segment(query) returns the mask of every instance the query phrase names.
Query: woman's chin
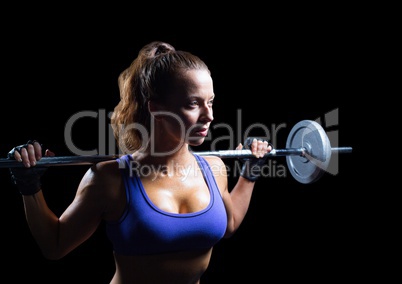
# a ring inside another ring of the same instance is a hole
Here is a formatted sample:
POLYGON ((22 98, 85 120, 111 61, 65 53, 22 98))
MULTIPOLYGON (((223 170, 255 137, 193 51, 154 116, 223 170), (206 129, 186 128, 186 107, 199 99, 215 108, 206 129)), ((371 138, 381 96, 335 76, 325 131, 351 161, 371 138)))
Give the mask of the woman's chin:
POLYGON ((205 141, 205 137, 190 137, 188 140, 188 144, 192 146, 197 146, 201 145, 205 141))

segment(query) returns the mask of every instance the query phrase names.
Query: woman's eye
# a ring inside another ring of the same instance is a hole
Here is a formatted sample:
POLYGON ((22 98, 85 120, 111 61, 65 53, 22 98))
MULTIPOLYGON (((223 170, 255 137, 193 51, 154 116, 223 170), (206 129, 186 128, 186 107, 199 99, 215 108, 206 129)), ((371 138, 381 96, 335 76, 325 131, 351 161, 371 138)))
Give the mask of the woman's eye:
MULTIPOLYGON (((194 106, 198 106, 201 104, 196 100, 191 102, 190 101, 189 106, 194 107, 194 106)), ((212 99, 211 101, 207 101, 209 102, 207 103, 209 107, 212 107, 214 101, 212 99)))

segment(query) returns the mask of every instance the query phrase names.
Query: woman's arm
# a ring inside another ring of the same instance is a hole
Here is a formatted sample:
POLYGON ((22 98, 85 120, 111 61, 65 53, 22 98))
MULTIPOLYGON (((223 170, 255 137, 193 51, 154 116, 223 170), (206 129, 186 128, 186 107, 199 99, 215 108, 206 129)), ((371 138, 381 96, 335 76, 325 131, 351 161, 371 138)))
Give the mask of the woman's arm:
MULTIPOLYGON (((230 237, 235 233, 241 224, 248 210, 250 203, 255 183, 258 178, 247 178, 247 173, 245 173, 244 169, 239 173, 234 168, 232 172, 235 174, 241 174, 233 189, 229 191, 228 187, 227 174, 226 170, 224 171, 215 171, 215 177, 219 186, 226 209, 228 221, 227 229, 224 237, 230 237)), ((259 161, 260 162, 265 160, 264 155, 273 149, 266 141, 258 141, 255 139, 252 143, 250 149, 257 159, 264 159, 259 161)), ((216 159, 211 159, 217 168, 221 169, 225 168, 223 161, 221 159, 215 158, 216 159)), ((236 150, 242 149, 243 146, 240 143, 236 150)), ((257 160, 253 161, 257 163, 257 160)))
MULTIPOLYGON (((109 162, 105 162, 93 166, 86 172, 79 185, 74 199, 60 217, 57 217, 49 208, 41 191, 33 195, 23 195, 24 207, 27 221, 32 234, 39 246, 44 256, 49 259, 58 259, 66 255, 90 237, 94 233, 109 207, 109 203, 108 199, 111 183, 111 168, 118 168, 109 162)), ((117 163, 111 160, 112 163, 117 163)))

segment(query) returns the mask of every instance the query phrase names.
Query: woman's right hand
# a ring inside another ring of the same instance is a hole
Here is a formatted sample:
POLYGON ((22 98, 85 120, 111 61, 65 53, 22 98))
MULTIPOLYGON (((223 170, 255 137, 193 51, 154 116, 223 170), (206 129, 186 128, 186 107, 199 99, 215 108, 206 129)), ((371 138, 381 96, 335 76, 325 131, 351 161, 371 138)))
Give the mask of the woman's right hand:
MULTIPOLYGON (((16 160, 23 163, 24 167, 18 167, 10 168, 11 178, 13 182, 19 190, 22 195, 32 195, 38 192, 41 188, 41 184, 40 179, 47 169, 47 167, 35 167, 37 163, 42 157, 42 145, 38 142, 34 140, 30 140, 25 144, 18 146, 14 147, 8 154, 7 158, 16 160)), ((44 156, 51 157, 56 155, 51 151, 46 149, 44 156)))

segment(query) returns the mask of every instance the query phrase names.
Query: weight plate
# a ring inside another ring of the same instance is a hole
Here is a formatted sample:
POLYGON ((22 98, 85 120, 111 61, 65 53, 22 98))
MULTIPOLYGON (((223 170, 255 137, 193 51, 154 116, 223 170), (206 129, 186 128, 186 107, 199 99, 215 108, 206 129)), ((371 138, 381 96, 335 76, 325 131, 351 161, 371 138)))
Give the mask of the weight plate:
POLYGON ((297 123, 291 130, 288 136, 286 144, 286 148, 306 148, 306 155, 302 156, 293 155, 291 156, 286 156, 288 168, 293 177, 298 181, 305 184, 312 183, 318 180, 326 170, 330 161, 332 152, 329 139, 325 131, 319 123, 311 120, 304 120, 297 123))

